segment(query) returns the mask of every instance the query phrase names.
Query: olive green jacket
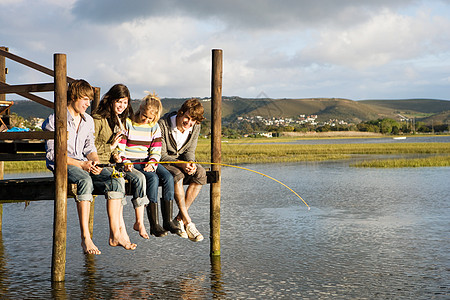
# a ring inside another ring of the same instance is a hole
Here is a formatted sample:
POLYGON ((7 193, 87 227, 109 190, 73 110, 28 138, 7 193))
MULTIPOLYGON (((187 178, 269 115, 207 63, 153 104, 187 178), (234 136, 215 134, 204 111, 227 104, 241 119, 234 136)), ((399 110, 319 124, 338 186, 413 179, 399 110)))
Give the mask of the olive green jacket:
POLYGON ((107 119, 95 114, 92 116, 94 120, 95 130, 94 134, 95 140, 95 145, 97 149, 97 153, 100 161, 100 163, 107 163, 111 162, 111 157, 113 153, 117 153, 117 149, 111 149, 111 145, 114 138, 114 133, 108 123, 107 119))

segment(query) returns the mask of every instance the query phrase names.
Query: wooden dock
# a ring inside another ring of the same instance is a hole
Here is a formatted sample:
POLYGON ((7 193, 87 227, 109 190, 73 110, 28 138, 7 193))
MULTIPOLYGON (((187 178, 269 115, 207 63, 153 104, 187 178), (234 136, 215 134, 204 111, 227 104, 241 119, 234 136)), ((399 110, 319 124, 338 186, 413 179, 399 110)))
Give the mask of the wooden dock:
MULTIPOLYGON (((0 47, 0 101, 4 101, 6 93, 14 93, 51 108, 55 110, 55 132, 0 132, 0 179, 3 179, 3 161, 22 160, 42 160, 46 157, 42 151, 44 141, 48 139, 55 139, 55 166, 54 177, 0 180, 0 231, 2 226, 3 203, 22 201, 54 200, 53 241, 51 280, 55 282, 65 281, 67 214, 67 198, 73 196, 75 185, 67 183, 67 86, 73 79, 67 76, 66 54, 53 54, 54 70, 50 69, 13 54, 5 47, 0 47), (37 84, 13 85, 6 84, 6 58, 13 60, 18 63, 53 77, 53 82, 37 84), (47 92, 54 91, 54 101, 49 101, 32 93, 37 92, 47 92)), ((210 225, 211 257, 220 256, 220 207, 221 119, 222 83, 222 49, 212 49, 212 58, 211 102, 212 120, 211 156, 212 170, 207 172, 208 180, 210 184, 210 225)), ((92 110, 98 105, 100 98, 100 88, 94 88, 94 100, 92 104, 92 110)), ((93 220, 93 209, 91 209, 91 220, 93 220)), ((92 222, 90 228, 92 235, 92 222)))

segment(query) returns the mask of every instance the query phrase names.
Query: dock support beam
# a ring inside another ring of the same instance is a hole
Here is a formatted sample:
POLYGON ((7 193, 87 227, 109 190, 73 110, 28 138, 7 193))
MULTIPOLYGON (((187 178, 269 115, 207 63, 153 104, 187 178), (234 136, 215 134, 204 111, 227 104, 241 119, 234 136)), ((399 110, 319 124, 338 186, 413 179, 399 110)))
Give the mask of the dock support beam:
POLYGON ((210 252, 211 256, 220 256, 220 199, 221 193, 220 189, 221 185, 221 180, 220 165, 216 165, 221 163, 221 123, 222 111, 221 107, 222 97, 222 72, 223 68, 222 57, 222 49, 212 49, 212 71, 211 94, 211 162, 213 163, 211 166, 211 170, 218 171, 218 182, 210 184, 210 235, 211 239, 210 244, 210 252))
POLYGON ((55 89, 54 95, 55 127, 55 172, 54 170, 55 186, 54 217, 53 240, 53 245, 51 275, 51 280, 57 282, 65 280, 66 245, 67 221, 67 75, 66 54, 54 54, 54 65, 55 73, 54 77, 55 89))
MULTIPOLYGON (((5 83, 6 81, 6 75, 7 71, 6 66, 6 57, 4 56, 0 56, 0 83, 5 83)), ((0 179, 1 181, 4 177, 4 162, 0 160, 0 179)), ((4 205, 0 204, 0 233, 2 230, 2 224, 3 210, 3 206, 4 205)), ((6 95, 4 94, 0 94, 0 101, 2 101, 6 100, 6 95)), ((8 47, 0 47, 1 50, 8 51, 8 47)))

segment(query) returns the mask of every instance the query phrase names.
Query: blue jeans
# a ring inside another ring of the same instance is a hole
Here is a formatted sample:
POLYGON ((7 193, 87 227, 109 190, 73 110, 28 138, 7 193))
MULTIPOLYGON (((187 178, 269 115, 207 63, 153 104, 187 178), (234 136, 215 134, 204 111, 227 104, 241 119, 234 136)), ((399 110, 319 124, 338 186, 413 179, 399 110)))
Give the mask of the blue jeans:
POLYGON ((111 178, 112 168, 103 168, 101 173, 97 175, 92 174, 78 167, 71 165, 67 165, 68 173, 68 182, 77 184, 77 193, 75 201, 93 201, 92 193, 94 192, 94 187, 97 191, 101 191, 107 199, 122 199, 122 204, 125 199, 125 183, 124 178, 111 178))
POLYGON ((149 202, 147 195, 146 177, 143 173, 134 168, 131 170, 133 171, 125 172, 125 177, 130 183, 131 191, 133 196, 131 200, 134 208, 141 207, 139 206, 147 205, 149 202))
POLYGON ((158 188, 160 180, 162 184, 162 201, 169 201, 174 200, 174 182, 172 174, 160 164, 158 166, 156 172, 148 172, 144 171, 145 164, 137 164, 133 166, 145 175, 146 179, 147 187, 147 197, 150 202, 157 203, 158 195, 158 188))

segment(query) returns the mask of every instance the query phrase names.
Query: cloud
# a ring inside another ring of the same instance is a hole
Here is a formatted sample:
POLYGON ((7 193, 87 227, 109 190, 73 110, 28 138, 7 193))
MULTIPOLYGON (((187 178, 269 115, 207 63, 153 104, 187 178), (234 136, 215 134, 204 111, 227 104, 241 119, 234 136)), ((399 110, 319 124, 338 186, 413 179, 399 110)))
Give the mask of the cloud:
POLYGON ((380 14, 375 16, 366 22, 345 31, 330 29, 316 33, 316 39, 315 43, 301 50, 298 55, 306 60, 317 61, 327 64, 334 64, 347 66, 358 69, 384 65, 394 61, 414 59, 426 55, 434 55, 440 52, 443 44, 449 45, 450 38, 441 34, 450 28, 450 20, 437 17, 433 18, 423 12, 417 17, 399 15, 386 9, 380 14))
MULTIPOLYGON (((52 53, 67 53, 69 77, 84 78, 105 91, 115 83, 121 82, 129 86, 134 98, 144 97, 144 90, 156 91, 161 97, 204 97, 210 95, 211 49, 219 48, 224 50, 223 95, 254 97, 263 91, 271 97, 345 97, 351 99, 381 97, 405 97, 429 93, 428 97, 445 98, 442 82, 447 82, 450 62, 450 38, 444 33, 450 30, 450 6, 448 2, 436 0, 429 1, 407 0, 400 1, 324 0, 320 1, 292 0, 277 1, 271 0, 239 1, 195 0, 137 1, 74 0, 68 1, 46 0, 9 2, 6 6, 4 0, 0 2, 0 35, 4 44, 14 53, 48 67, 53 66, 52 53)), ((8 80, 19 83, 36 81, 35 71, 28 71, 9 63, 8 80)))
POLYGON ((269 29, 278 28, 285 29, 289 26, 314 25, 333 22, 352 23, 356 20, 361 19, 360 15, 375 14, 385 6, 394 7, 403 6, 417 1, 411 0, 398 0, 394 1, 384 0, 373 1, 369 0, 343 0, 339 1, 331 0, 314 1, 304 0, 285 0, 281 1, 267 0, 255 0, 251 1, 231 0, 224 1, 220 0, 193 0, 189 1, 177 0, 158 1, 154 0, 137 0, 130 2, 118 0, 99 0, 95 1, 81 0, 75 4, 73 11, 76 16, 94 23, 120 23, 135 19, 143 19, 157 17, 172 17, 183 16, 195 19, 218 19, 225 23, 231 28, 269 29))

